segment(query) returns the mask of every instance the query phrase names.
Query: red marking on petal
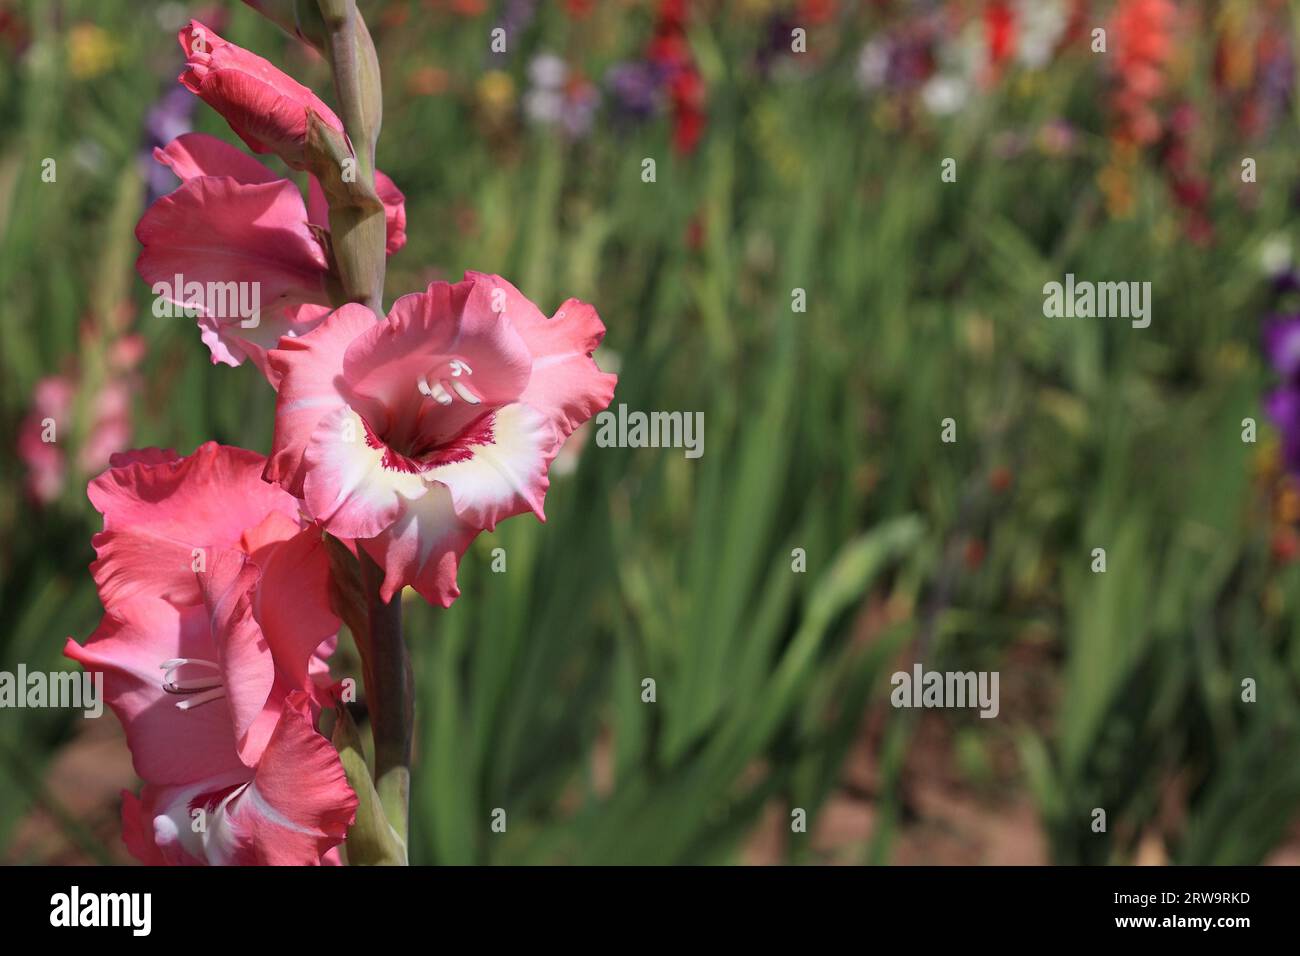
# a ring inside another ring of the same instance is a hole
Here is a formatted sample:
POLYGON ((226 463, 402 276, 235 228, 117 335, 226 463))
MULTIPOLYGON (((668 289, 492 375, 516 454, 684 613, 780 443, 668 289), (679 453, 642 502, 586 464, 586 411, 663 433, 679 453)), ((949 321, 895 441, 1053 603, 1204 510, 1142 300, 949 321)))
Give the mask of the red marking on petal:
POLYGON ((409 455, 401 453, 385 443, 363 419, 366 444, 373 449, 382 449, 384 453, 381 465, 386 469, 407 474, 419 474, 441 466, 470 460, 474 456, 473 447, 494 444, 495 411, 479 417, 454 438, 435 447, 426 449, 417 449, 409 455))

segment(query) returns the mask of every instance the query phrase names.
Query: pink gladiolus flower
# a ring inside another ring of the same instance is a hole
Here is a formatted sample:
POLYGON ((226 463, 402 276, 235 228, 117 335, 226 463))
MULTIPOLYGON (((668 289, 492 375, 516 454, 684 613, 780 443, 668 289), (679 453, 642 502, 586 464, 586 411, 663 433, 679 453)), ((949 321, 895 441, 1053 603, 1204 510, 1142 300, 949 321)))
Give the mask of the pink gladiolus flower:
POLYGON ((408 583, 430 601, 449 606, 458 594, 456 571, 460 556, 480 530, 492 530, 501 519, 530 510, 542 518, 548 466, 576 427, 610 403, 617 377, 600 371, 591 357, 605 330, 593 307, 570 298, 549 321, 528 299, 501 277, 469 273, 460 284, 433 283, 426 292, 401 297, 381 323, 363 305, 346 304, 305 336, 284 340, 267 357, 280 382, 272 454, 265 475, 304 501, 313 517, 336 536, 356 540, 386 571, 381 593, 386 601, 408 583))
POLYGON ((314 113, 328 126, 342 134, 343 125, 333 111, 308 88, 297 82, 264 59, 225 40, 198 21, 193 20, 177 34, 187 58, 186 70, 179 77, 180 82, 219 112, 238 136, 256 153, 274 152, 293 168, 303 169, 309 126, 309 113, 314 113))
POLYGON ((87 492, 94 507, 104 516, 104 530, 91 539, 98 558, 90 567, 106 610, 143 594, 184 606, 202 603, 201 573, 223 551, 240 551, 261 570, 261 584, 254 596, 254 613, 272 646, 297 648, 293 655, 304 662, 289 669, 300 679, 305 678, 307 660, 319 645, 336 634, 340 622, 329 609, 328 584, 329 565, 319 529, 302 515, 298 500, 260 478, 267 460, 252 452, 208 442, 186 458, 169 450, 151 449, 113 456, 112 467, 91 482, 87 492), (281 598, 292 593, 295 607, 284 607, 281 598))
MULTIPOLYGON (((182 181, 180 188, 156 201, 140 220, 135 233, 143 247, 136 264, 138 274, 161 292, 160 298, 177 306, 186 305, 186 284, 256 283, 260 313, 253 322, 234 314, 219 315, 210 303, 198 300, 198 323, 214 362, 237 366, 248 356, 266 374, 265 353, 284 335, 301 335, 318 325, 329 312, 327 286, 329 262, 324 236, 328 233, 328 210, 318 182, 310 176, 307 204, 296 184, 278 176, 256 159, 212 136, 191 132, 154 151, 155 159, 172 169, 182 181)), ((385 207, 390 255, 405 243, 404 196, 388 176, 376 171, 376 188, 385 207)))
POLYGON ((107 614, 84 648, 69 640, 64 651, 88 670, 104 673, 107 701, 125 725, 137 772, 147 784, 141 800, 127 800, 123 824, 131 851, 148 863, 315 863, 344 837, 357 805, 332 746, 313 729, 314 710, 330 699, 327 664, 340 623, 328 606, 329 567, 319 530, 304 520, 293 497, 259 479, 265 460, 250 452, 207 443, 186 459, 156 448, 115 456, 111 468, 90 484, 89 497, 105 519, 105 529, 92 540, 99 558, 91 566, 107 614), (201 808, 208 815, 203 833, 193 832, 190 813, 201 808))
POLYGON ((136 770, 146 784, 140 801, 127 795, 123 808, 124 838, 131 853, 146 863, 312 865, 345 838, 357 804, 334 748, 314 727, 312 692, 298 688, 278 669, 251 614, 245 560, 229 552, 207 575, 217 587, 206 587, 206 604, 180 607, 149 597, 136 598, 112 609, 83 648, 69 639, 64 652, 91 672, 103 673, 106 700, 125 726, 136 770), (204 811, 204 827, 195 833, 193 813, 204 811))
POLYGON ((139 797, 123 791, 123 840, 131 854, 147 865, 339 865, 338 848, 355 816, 357 799, 347 784, 338 757, 327 740, 314 730, 301 693, 286 698, 282 717, 255 770, 235 769, 224 775, 171 786, 146 785, 139 797), (202 808, 206 817, 206 832, 194 833, 193 813, 202 808))
MULTIPOLYGON (((32 407, 18 429, 17 452, 27 469, 26 484, 29 495, 39 504, 48 504, 62 493, 69 463, 66 450, 77 431, 74 425, 78 389, 82 388, 80 371, 71 374, 49 376, 38 381, 33 391, 32 407)), ((105 376, 97 393, 85 403, 84 414, 88 417, 90 427, 80 435, 81 443, 71 462, 81 474, 92 474, 104 468, 114 454, 129 446, 132 427, 131 396, 136 384, 134 370, 143 355, 144 343, 138 336, 126 335, 110 345, 103 369, 105 376)), ((83 332, 83 348, 104 348, 96 338, 83 332)))

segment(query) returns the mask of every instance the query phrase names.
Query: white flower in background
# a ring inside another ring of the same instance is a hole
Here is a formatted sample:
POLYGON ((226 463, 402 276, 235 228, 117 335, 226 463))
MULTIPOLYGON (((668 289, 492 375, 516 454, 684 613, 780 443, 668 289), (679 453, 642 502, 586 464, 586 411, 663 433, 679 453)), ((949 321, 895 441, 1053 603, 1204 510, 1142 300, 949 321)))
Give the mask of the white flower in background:
POLYGON ((936 116, 948 116, 960 111, 967 101, 969 93, 969 86, 961 77, 940 74, 927 81, 921 92, 922 99, 928 111, 936 116))
POLYGON ((933 114, 939 116, 953 115, 964 107, 976 85, 984 61, 985 47, 982 26, 977 22, 971 22, 955 39, 939 48, 939 71, 925 83, 921 93, 923 104, 933 114))
POLYGON ((1266 275, 1275 276, 1285 273, 1291 266, 1293 258, 1293 249, 1289 237, 1282 233, 1273 233, 1264 239, 1258 250, 1258 261, 1261 268, 1266 275))
POLYGON ((541 88, 554 89, 562 88, 568 77, 568 68, 564 60, 556 54, 545 52, 534 57, 528 68, 529 79, 533 86, 541 88))
POLYGON ((567 64, 559 57, 550 53, 542 53, 533 58, 528 67, 528 74, 531 86, 523 98, 524 113, 530 122, 539 125, 554 125, 561 122, 564 112, 564 87, 568 73, 567 64))
POLYGON ((529 122, 541 126, 558 126, 573 139, 582 138, 590 132, 599 104, 599 91, 579 74, 572 74, 564 60, 552 53, 542 53, 533 58, 528 67, 530 87, 523 97, 523 111, 529 122))
POLYGON ((886 79, 890 56, 889 45, 887 41, 876 36, 867 42, 860 51, 855 70, 855 77, 859 87, 865 92, 871 92, 883 86, 886 79))
POLYGON ((1016 55, 1019 62, 1031 69, 1041 69, 1049 63, 1056 48, 1068 25, 1068 12, 1065 0, 1020 0, 1016 5, 1015 16, 1018 25, 1019 41, 1016 55))

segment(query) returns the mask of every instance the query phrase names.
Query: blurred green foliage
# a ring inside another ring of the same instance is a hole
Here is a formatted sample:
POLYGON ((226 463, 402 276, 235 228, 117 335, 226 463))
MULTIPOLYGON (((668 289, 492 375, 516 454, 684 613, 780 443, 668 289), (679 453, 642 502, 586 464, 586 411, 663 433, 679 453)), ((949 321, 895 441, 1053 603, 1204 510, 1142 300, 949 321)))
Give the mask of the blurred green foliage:
MULTIPOLYGON (((855 58, 879 20, 856 14, 826 34, 817 65, 763 76, 752 65, 768 26, 746 3, 695 22, 689 38, 708 90, 707 134, 695 156, 674 155, 665 119, 620 131, 606 109, 589 138, 573 141, 517 119, 531 55, 555 50, 597 82, 612 63, 641 55, 653 24, 650 4, 612 3, 580 21, 547 4, 492 77, 486 51, 491 16, 459 17, 426 3, 364 3, 387 81, 379 164, 406 193, 409 243, 389 264, 388 299, 470 268, 507 275, 548 313, 570 294, 595 303, 609 329, 601 361, 619 363, 618 404, 705 413, 705 454, 585 446, 575 472, 553 480, 546 526, 518 517, 478 540, 461 567, 462 598, 448 612, 406 602, 419 694, 411 853, 416 863, 730 863, 766 808, 821 810, 836 792, 868 710, 883 712, 874 832, 843 858, 889 863, 908 812, 908 756, 919 720, 941 720, 960 742, 960 770, 995 801, 1030 792, 1057 862, 1125 862, 1154 827, 1176 863, 1256 863, 1281 842, 1300 805, 1298 567, 1275 558, 1267 447, 1241 442, 1242 418, 1259 417, 1268 374, 1255 351, 1267 284, 1255 261, 1265 240, 1293 238, 1292 118, 1250 148, 1261 175, 1246 197, 1236 171, 1244 148, 1202 82, 1186 84, 1206 123, 1198 160, 1209 173, 1213 244, 1190 243, 1155 156, 1134 163, 1132 216, 1111 217, 1097 175, 1110 160, 1102 76, 1087 56, 1065 56, 1042 72, 991 87, 955 117, 898 125, 853 85, 855 58), (1000 719, 890 710, 889 674, 920 658, 930 668, 1000 670, 1004 697, 1000 719), (1154 323, 1043 319, 1041 286, 1067 273, 1153 283, 1154 323), (999 149, 999 136, 1065 118, 1075 126, 1077 146, 1064 154, 999 149), (990 753, 1013 750, 1016 770, 989 780, 990 753), (1046 710, 1017 705, 1012 686, 1040 688, 1046 710), (940 183, 942 158, 957 159, 957 182, 940 183), (657 158, 657 182, 641 181, 642 158, 657 158), (496 807, 509 814, 505 835, 488 829, 496 807), (940 442, 942 419, 955 419, 958 442, 940 442), (1258 682, 1258 702, 1241 702, 1244 677, 1258 682), (506 549, 507 573, 489 570, 495 547, 506 549), (1107 833, 1092 832, 1094 807, 1107 809, 1107 833), (1106 574, 1089 570, 1096 547, 1107 550, 1106 574), (805 549, 807 573, 791 572, 793 548, 805 549), (807 312, 791 310, 793 289, 807 290, 807 312), (644 678, 656 680, 656 703, 642 703, 644 678)), ((273 401, 255 368, 214 367, 189 322, 152 316, 147 291, 133 273, 143 115, 179 72, 180 56, 149 3, 19 2, 32 46, 0 67, 0 667, 60 668, 63 637, 89 635, 99 614, 87 566, 96 519, 75 472, 56 503, 28 503, 13 440, 38 378, 69 367, 95 368, 78 332, 128 297, 148 351, 135 404, 134 443, 190 450, 206 439, 267 451, 273 401), (91 76, 69 62, 70 31, 88 22, 103 30, 112 62, 91 76), (58 183, 41 183, 42 158, 58 159, 58 183)), ((52 807, 41 770, 76 722, 61 711, 0 711, 0 844, 29 807, 52 807)), ((229 3, 225 35, 326 91, 326 70, 245 7, 229 3)), ((1194 76, 1206 74, 1214 49, 1205 37, 1183 51, 1194 76)), ((786 835, 785 858, 814 862, 807 837, 786 835)), ((88 855, 104 855, 71 817, 62 822, 88 855)), ((218 117, 200 108, 196 128, 231 139, 218 117)))

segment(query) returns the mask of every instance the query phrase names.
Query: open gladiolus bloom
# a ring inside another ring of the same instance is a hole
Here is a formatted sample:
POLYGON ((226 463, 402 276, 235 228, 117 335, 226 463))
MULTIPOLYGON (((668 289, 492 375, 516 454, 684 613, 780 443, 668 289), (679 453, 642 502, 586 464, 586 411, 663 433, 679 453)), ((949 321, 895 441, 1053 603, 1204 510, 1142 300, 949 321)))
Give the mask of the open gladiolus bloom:
POLYGON ((605 329, 591 306, 569 299, 550 320, 503 278, 470 273, 461 284, 434 283, 426 292, 400 297, 385 321, 378 324, 365 306, 346 304, 306 336, 284 340, 269 356, 270 371, 280 383, 274 445, 266 476, 305 501, 308 510, 332 535, 355 540, 386 570, 381 594, 386 601, 403 586, 412 585, 428 600, 448 606, 457 597, 456 564, 472 538, 505 518, 530 510, 542 519, 549 465, 572 430, 609 404, 616 377, 600 372, 590 357, 605 329))
POLYGON ((123 820, 130 848, 144 860, 159 862, 319 862, 323 853, 342 840, 356 804, 335 751, 313 728, 313 712, 331 701, 326 660, 339 627, 327 598, 329 566, 319 531, 302 517, 293 498, 260 481, 261 457, 250 452, 208 444, 187 459, 154 449, 117 458, 110 470, 90 484, 91 500, 104 516, 105 530, 94 539, 98 557, 92 569, 107 614, 84 648, 69 640, 67 653, 89 670, 104 674, 107 700, 126 727, 137 771, 147 784, 143 800, 127 799, 123 820), (308 788, 287 785, 300 761, 320 769, 308 788), (204 825, 191 827, 196 810, 204 825))

